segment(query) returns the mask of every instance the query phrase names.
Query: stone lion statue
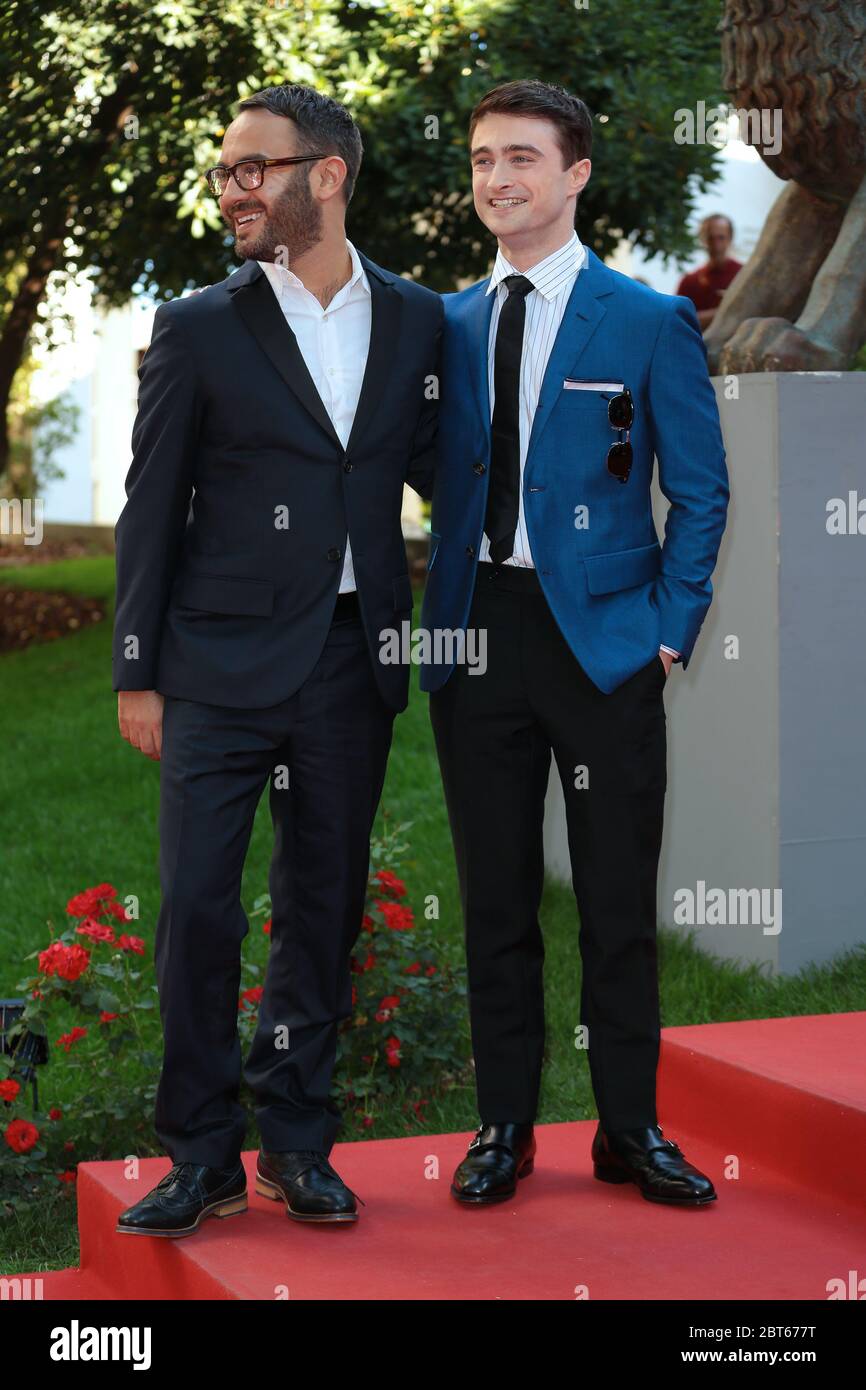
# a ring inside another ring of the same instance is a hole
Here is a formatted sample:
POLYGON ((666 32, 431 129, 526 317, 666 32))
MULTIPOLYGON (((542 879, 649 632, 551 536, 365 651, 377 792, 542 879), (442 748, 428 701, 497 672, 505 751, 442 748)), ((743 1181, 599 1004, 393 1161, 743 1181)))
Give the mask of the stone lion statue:
POLYGON ((722 40, 722 83, 738 110, 781 110, 781 144, 777 155, 760 153, 774 173, 789 182, 770 211, 754 252, 729 289, 705 336, 711 371, 723 374, 762 371, 845 370, 866 340, 866 5, 863 0, 726 0, 719 28, 722 40))

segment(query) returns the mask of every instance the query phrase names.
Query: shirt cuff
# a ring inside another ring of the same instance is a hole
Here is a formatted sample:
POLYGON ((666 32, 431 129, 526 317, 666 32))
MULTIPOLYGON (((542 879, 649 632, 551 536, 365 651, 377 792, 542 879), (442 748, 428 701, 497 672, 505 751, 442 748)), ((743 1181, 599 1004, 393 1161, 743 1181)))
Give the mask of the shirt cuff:
POLYGON ((660 649, 670 653, 675 659, 680 657, 680 653, 663 644, 660 644, 660 649))

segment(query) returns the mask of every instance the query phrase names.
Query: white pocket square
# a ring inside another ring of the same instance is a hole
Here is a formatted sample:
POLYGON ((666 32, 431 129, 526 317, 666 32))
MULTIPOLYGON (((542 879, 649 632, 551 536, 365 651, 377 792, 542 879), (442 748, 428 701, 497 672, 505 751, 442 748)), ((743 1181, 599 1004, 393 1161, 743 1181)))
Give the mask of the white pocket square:
POLYGON ((624 388, 623 383, 603 380, 575 379, 565 378, 562 389, 620 393, 624 388))

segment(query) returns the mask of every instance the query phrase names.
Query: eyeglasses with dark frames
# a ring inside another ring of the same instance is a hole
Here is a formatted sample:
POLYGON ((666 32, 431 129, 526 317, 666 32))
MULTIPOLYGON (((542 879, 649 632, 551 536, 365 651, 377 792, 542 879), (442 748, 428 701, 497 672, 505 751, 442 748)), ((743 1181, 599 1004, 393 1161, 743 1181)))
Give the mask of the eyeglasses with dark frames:
POLYGON ((328 156, 320 153, 297 156, 266 159, 252 159, 240 161, 233 166, 216 165, 207 171, 204 177, 212 194, 217 198, 222 197, 230 178, 234 178, 240 189, 247 191, 260 187, 263 181, 264 170, 268 168, 318 160, 328 156))
POLYGON ((626 483, 629 477, 633 460, 633 450, 628 436, 634 421, 634 405, 630 390, 626 387, 622 392, 612 397, 608 402, 608 415, 610 424, 613 429, 626 435, 625 439, 611 445, 607 455, 607 471, 621 483, 626 483))

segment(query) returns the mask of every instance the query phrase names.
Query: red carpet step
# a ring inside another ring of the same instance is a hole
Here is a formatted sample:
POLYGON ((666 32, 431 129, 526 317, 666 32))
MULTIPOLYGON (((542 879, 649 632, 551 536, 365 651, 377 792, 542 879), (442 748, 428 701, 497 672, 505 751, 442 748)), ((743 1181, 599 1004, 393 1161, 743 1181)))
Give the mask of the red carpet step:
POLYGON ((80 1164, 78 1190, 82 1269, 40 1276, 45 1299, 409 1300, 736 1299, 827 1299, 829 1281, 866 1276, 866 1206, 862 1190, 866 1153, 866 1080, 863 1072, 866 1014, 859 1013, 665 1029, 659 1078, 659 1117, 666 1134, 679 1142, 689 1159, 713 1178, 720 1200, 702 1209, 675 1209, 648 1203, 633 1186, 612 1187, 594 1180, 589 1153, 595 1121, 539 1126, 535 1174, 521 1182, 516 1199, 492 1208, 463 1209, 448 1194, 451 1175, 471 1136, 452 1134, 336 1145, 331 1158, 348 1185, 367 1202, 355 1227, 308 1227, 288 1220, 283 1206, 254 1195, 255 1153, 246 1154, 250 1209, 224 1220, 208 1219, 195 1236, 176 1241, 115 1234, 116 1214, 149 1190, 168 1169, 168 1159, 144 1160, 137 1181, 128 1181, 121 1162, 80 1164))

